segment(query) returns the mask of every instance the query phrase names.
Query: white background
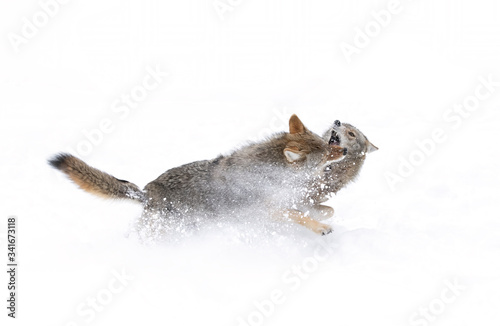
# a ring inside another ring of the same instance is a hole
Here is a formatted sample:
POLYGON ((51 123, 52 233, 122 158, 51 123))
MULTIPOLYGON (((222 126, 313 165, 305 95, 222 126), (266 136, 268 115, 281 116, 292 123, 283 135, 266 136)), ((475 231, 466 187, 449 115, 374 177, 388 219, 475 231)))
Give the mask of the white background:
MULTIPOLYGON (((62 6, 35 35, 16 48, 11 41, 13 34, 22 36, 23 26, 42 10, 38 1, 2 1, 0 5, 1 193, 1 261, 6 261, 6 218, 11 215, 18 216, 19 266, 18 319, 11 321, 4 307, 1 318, 11 325, 239 325, 238 318, 253 318, 254 325, 497 325, 500 321, 500 246, 498 146, 500 115, 499 87, 457 126, 442 116, 476 92, 481 77, 500 81, 500 4, 493 0, 457 1, 401 0, 399 13, 348 61, 340 48, 343 42, 352 44, 358 30, 375 20, 370 13, 387 8, 388 1, 264 0, 233 1, 233 10, 220 16, 210 0, 70 1, 62 6), (52 154, 76 148, 87 140, 84 133, 97 128, 103 119, 111 119, 114 131, 103 135, 82 158, 92 165, 142 186, 169 168, 226 153, 250 139, 259 139, 273 131, 285 130, 289 114, 296 113, 309 128, 321 134, 336 118, 359 127, 380 150, 368 156, 360 178, 330 201, 337 211, 329 222, 336 231, 325 238, 294 226, 276 236, 236 225, 215 226, 194 236, 180 236, 171 243, 143 246, 133 237, 125 237, 131 223, 140 215, 140 207, 128 202, 107 202, 82 192, 45 163, 52 154), (142 83, 150 65, 170 74, 124 118, 112 110, 113 103, 142 83), (123 271, 134 278, 108 301, 90 322, 76 310, 90 297, 104 296, 115 271, 123 271), (260 320, 254 303, 269 300, 274 290, 283 292, 286 299, 260 320), (391 188, 386 176, 398 174, 402 160, 421 158, 414 171, 391 188), (427 154, 420 154, 416 142, 430 138, 437 127, 444 131, 446 139, 427 154), (285 277, 304 264, 309 271, 296 289, 285 277), (451 302, 443 303, 442 291, 451 296, 446 280, 465 286, 451 302), (321 263, 313 255, 320 244, 333 250, 321 263), (418 312, 430 307, 429 317, 418 312)), ((7 277, 3 272, 0 296, 5 305, 7 277)))

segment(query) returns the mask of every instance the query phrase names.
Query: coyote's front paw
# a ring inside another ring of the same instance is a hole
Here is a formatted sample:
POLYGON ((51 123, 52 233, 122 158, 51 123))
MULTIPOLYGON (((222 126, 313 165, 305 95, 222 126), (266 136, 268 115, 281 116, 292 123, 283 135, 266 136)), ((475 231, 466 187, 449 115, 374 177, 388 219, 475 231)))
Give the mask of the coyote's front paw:
POLYGON ((316 232, 318 234, 323 236, 329 234, 333 232, 332 226, 331 228, 330 226, 323 224, 321 224, 312 231, 316 232))
POLYGON ((323 205, 316 205, 311 208, 311 213, 315 219, 320 221, 328 219, 334 216, 334 210, 332 207, 323 205))

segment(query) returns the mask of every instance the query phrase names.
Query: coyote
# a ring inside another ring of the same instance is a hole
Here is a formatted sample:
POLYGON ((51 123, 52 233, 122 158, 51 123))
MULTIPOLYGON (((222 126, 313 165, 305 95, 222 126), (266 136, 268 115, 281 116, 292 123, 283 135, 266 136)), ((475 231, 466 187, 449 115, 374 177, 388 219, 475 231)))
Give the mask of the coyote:
POLYGON ((83 190, 98 196, 113 199, 131 199, 143 205, 141 220, 147 222, 156 219, 181 219, 187 216, 198 216, 209 217, 251 207, 266 207, 273 216, 285 216, 319 234, 325 235, 332 231, 330 227, 313 219, 296 208, 309 194, 308 185, 324 178, 324 171, 326 167, 345 158, 347 153, 345 148, 329 143, 307 129, 296 115, 292 115, 289 121, 289 132, 278 133, 263 141, 245 146, 226 156, 221 155, 214 159, 194 162, 168 170, 153 181, 147 184, 143 190, 133 183, 116 178, 104 172, 89 166, 81 160, 69 154, 59 154, 49 160, 50 165, 64 173, 83 190))
POLYGON ((349 183, 354 181, 358 175, 368 153, 371 153, 379 149, 373 145, 363 133, 353 126, 347 123, 342 123, 337 119, 332 126, 323 134, 323 138, 333 148, 341 147, 346 149, 346 155, 344 160, 332 163, 325 168, 322 180, 315 179, 309 186, 310 190, 309 195, 302 210, 307 210, 316 220, 323 220, 332 217, 334 212, 334 208, 320 204, 326 201, 349 183))

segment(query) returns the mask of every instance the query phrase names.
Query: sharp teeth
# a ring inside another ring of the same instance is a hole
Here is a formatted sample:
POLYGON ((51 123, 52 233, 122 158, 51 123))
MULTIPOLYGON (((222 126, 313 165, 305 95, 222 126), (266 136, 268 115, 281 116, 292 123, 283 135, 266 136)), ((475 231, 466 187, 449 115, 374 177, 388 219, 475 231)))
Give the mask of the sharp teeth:
POLYGON ((331 137, 329 141, 330 144, 340 144, 340 138, 338 134, 335 130, 332 130, 331 137))

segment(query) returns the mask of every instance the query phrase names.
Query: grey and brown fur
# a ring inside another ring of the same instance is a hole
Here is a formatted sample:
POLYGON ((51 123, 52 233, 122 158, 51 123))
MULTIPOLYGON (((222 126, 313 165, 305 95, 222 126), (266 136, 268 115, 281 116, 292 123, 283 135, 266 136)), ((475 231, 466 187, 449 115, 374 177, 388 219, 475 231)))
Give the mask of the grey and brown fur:
POLYGON ((264 141, 246 146, 226 156, 222 155, 212 160, 198 161, 168 170, 141 190, 133 183, 118 179, 106 173, 91 167, 81 160, 68 154, 60 154, 49 161, 52 166, 62 171, 83 190, 105 198, 132 199, 142 204, 144 208, 141 219, 146 223, 157 218, 170 219, 192 215, 209 217, 250 207, 267 207, 273 216, 284 215, 294 221, 307 227, 317 233, 324 234, 331 232, 331 228, 306 216, 294 208, 307 194, 307 185, 323 178, 323 171, 330 163, 342 160, 346 154, 344 148, 330 145, 320 137, 307 129, 296 115, 290 117, 289 132, 279 133, 264 141))
POLYGON ((343 161, 335 162, 326 167, 322 181, 316 181, 310 185, 310 195, 308 198, 306 209, 310 209, 314 217, 320 220, 333 216, 333 208, 320 204, 326 201, 334 194, 356 179, 364 163, 367 154, 378 150, 360 130, 350 124, 341 122, 336 120, 332 126, 323 135, 323 139, 328 142, 331 146, 346 148, 348 152, 343 161))

